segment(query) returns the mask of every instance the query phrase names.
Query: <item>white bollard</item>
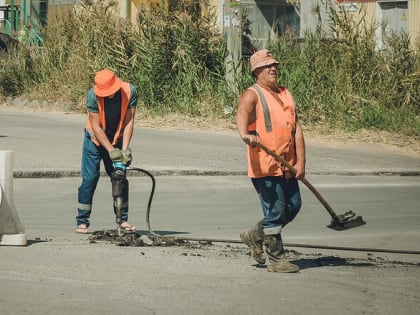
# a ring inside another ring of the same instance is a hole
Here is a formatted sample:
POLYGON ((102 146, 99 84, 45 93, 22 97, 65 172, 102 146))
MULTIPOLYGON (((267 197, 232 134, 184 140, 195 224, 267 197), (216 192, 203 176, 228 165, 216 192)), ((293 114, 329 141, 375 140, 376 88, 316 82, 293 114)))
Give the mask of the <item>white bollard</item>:
POLYGON ((25 233, 25 229, 18 216, 14 205, 13 190, 13 151, 0 151, 0 245, 23 246, 27 246, 27 238, 25 233))

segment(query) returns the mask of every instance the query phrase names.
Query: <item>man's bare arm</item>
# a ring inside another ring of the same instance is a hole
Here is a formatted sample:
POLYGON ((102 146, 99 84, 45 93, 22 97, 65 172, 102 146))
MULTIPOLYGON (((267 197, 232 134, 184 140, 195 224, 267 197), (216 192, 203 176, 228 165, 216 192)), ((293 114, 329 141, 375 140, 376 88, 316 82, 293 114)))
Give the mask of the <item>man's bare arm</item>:
POLYGON ((254 122, 256 118, 256 105, 258 100, 256 94, 252 90, 246 89, 242 95, 238 107, 236 119, 237 128, 241 138, 247 143, 251 145, 255 145, 258 141, 256 136, 248 133, 248 125, 254 122))
POLYGON ((109 152, 113 150, 114 149, 112 145, 101 126, 99 113, 96 113, 88 112, 88 118, 92 127, 93 132, 95 136, 95 137, 102 146, 109 152))
POLYGON ((301 125, 299 121, 297 121, 296 124, 296 132, 295 136, 297 161, 295 165, 293 166, 295 167, 297 171, 296 176, 297 179, 301 179, 304 178, 305 174, 305 167, 306 159, 305 144, 302 126, 301 125))
POLYGON ((134 125, 134 121, 136 109, 134 108, 129 108, 127 111, 124 123, 125 129, 124 127, 123 138, 122 149, 124 150, 128 148, 133 134, 134 125))

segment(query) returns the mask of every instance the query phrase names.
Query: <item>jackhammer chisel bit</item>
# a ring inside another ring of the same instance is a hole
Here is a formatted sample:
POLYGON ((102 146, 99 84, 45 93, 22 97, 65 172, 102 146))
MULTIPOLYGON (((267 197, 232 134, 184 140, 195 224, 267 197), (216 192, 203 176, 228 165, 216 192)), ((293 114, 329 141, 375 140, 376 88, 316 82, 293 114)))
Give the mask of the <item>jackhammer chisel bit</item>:
POLYGON ((124 169, 116 167, 111 174, 112 191, 112 195, 114 200, 114 205, 116 217, 117 231, 119 236, 121 236, 121 225, 122 213, 124 201, 124 194, 125 186, 127 182, 126 179, 126 172, 124 169))

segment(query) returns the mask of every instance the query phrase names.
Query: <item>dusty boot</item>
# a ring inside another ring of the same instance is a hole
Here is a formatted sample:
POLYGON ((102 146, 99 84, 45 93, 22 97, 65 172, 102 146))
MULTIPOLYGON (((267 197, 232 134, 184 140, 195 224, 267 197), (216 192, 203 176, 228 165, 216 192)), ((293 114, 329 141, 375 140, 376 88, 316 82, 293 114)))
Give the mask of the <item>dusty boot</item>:
POLYGON ((282 241, 280 233, 275 235, 264 235, 264 243, 266 247, 266 252, 268 257, 269 263, 267 267, 267 271, 270 272, 293 273, 297 272, 301 269, 298 266, 291 263, 286 260, 282 241))
POLYGON ((251 255, 259 264, 265 264, 266 258, 263 247, 263 238, 262 221, 259 221, 252 230, 245 231, 240 233, 240 237, 243 243, 244 243, 249 247, 251 255))

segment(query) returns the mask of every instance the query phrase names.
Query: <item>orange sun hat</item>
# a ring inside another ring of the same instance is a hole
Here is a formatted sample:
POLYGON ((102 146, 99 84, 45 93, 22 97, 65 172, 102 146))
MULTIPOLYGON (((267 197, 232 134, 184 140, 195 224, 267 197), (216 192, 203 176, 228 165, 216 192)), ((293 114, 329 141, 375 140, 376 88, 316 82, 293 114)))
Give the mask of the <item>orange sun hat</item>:
POLYGON ((265 49, 257 51, 250 57, 251 70, 251 73, 253 73, 255 69, 273 64, 279 64, 279 62, 275 59, 273 55, 269 50, 265 49))
POLYGON ((115 76, 115 75, 112 71, 108 69, 104 69, 96 73, 95 78, 95 84, 93 88, 94 90, 95 95, 99 96, 100 97, 106 97, 112 95, 118 91, 122 86, 122 80, 121 80, 115 76))

